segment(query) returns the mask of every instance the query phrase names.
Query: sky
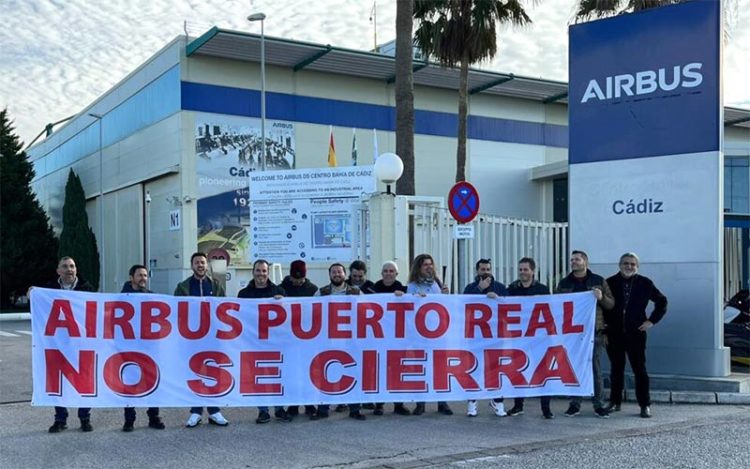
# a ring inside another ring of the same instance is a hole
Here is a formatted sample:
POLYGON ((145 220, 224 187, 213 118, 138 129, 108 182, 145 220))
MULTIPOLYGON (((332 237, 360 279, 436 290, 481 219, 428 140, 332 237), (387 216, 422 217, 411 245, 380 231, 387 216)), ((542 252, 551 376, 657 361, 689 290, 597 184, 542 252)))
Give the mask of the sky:
MULTIPOLYGON (((3 22, 0 32, 0 108, 7 107, 20 139, 28 145, 46 125, 77 113, 107 91, 175 37, 184 33, 186 27, 191 36, 198 36, 212 26, 260 34, 259 23, 247 23, 247 14, 265 12, 265 35, 369 51, 374 45, 374 23, 370 20, 374 2, 376 7, 377 43, 383 43, 395 39, 396 0, 174 0, 128 0, 124 1, 86 0, 0 0, 3 22)), ((534 23, 522 28, 501 27, 499 38, 499 51, 494 60, 473 67, 567 82, 567 28, 573 17, 575 0, 526 1, 526 10, 534 23)), ((750 0, 735 0, 728 12, 728 33, 724 49, 724 105, 750 108, 750 0)))

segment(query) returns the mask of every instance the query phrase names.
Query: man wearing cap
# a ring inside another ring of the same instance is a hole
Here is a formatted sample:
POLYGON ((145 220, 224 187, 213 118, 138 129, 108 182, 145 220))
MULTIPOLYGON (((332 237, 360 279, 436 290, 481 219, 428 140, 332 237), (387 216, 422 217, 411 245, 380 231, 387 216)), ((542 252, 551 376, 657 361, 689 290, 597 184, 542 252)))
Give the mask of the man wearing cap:
MULTIPOLYGON (((306 263, 302 260, 294 260, 290 266, 290 274, 283 279, 281 286, 286 293, 286 297, 313 297, 319 288, 306 277, 307 272, 306 263)), ((296 405, 287 407, 287 414, 291 419, 299 414, 299 409, 296 405)), ((315 406, 311 405, 305 405, 305 415, 312 416, 315 412, 315 406)))

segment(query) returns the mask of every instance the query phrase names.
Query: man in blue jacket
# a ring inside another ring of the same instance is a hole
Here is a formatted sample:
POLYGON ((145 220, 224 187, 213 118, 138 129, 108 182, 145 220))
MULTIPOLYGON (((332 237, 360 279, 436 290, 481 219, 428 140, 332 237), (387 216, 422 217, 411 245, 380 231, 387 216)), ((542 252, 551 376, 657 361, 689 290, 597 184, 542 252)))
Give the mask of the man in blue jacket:
MULTIPOLYGON (((121 291, 123 293, 154 293, 147 288, 148 276, 148 272, 145 266, 136 264, 131 267, 129 271, 129 281, 124 284, 121 291)), ((149 407, 146 412, 149 418, 148 427, 160 430, 166 428, 159 416, 159 407, 149 407)), ((136 419, 136 411, 134 407, 124 407, 124 417, 125 421, 122 429, 125 433, 134 431, 134 423, 136 419)))
MULTIPOLYGON (((500 296, 507 296, 508 292, 504 284, 496 281, 492 274, 492 267, 490 259, 481 259, 476 262, 475 266, 476 274, 475 281, 467 285, 462 293, 467 294, 480 294, 485 295, 489 298, 494 299, 500 296)), ((507 416, 502 398, 495 398, 490 401, 490 406, 495 414, 500 417, 507 416)), ((477 414, 477 400, 469 400, 467 403, 467 416, 474 418, 477 414)))

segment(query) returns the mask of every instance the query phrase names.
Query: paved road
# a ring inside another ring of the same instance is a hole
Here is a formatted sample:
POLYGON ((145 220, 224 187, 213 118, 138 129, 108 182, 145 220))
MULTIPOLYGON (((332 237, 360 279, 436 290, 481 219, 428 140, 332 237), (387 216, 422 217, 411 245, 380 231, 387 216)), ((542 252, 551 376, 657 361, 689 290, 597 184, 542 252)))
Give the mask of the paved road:
MULTIPOLYGON (((140 409, 136 432, 123 434, 121 409, 94 409, 92 419, 95 429, 93 433, 81 433, 72 417, 69 431, 54 435, 45 432, 52 421, 52 409, 29 406, 31 380, 29 370, 31 343, 26 333, 13 337, 0 336, 0 468, 80 467, 135 468, 148 467, 193 468, 240 467, 287 468, 441 467, 574 468, 750 468, 750 406, 654 405, 654 419, 639 419, 635 404, 625 404, 623 411, 606 420, 595 417, 589 408, 573 419, 561 416, 567 404, 564 400, 552 401, 558 417, 550 422, 541 418, 537 399, 528 400, 524 416, 496 418, 482 401, 478 418, 464 417, 464 403, 452 403, 456 415, 449 417, 436 414, 434 405, 428 406, 428 413, 420 417, 405 417, 389 414, 358 423, 338 413, 327 421, 311 422, 303 417, 291 423, 254 424, 255 409, 231 408, 223 412, 232 423, 226 428, 204 425, 194 429, 184 429, 187 409, 162 409, 167 430, 159 431, 146 428, 145 412, 140 409)), ((27 323, 0 323, 0 331, 29 330, 27 323)))

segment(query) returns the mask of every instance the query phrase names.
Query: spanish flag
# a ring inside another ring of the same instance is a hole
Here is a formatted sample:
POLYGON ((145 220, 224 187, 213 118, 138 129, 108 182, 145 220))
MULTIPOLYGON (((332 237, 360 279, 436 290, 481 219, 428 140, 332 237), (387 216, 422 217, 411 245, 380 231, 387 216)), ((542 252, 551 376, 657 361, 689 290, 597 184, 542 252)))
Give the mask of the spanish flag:
POLYGON ((335 148, 334 138, 332 128, 332 126, 329 126, 329 139, 328 162, 328 167, 337 167, 337 162, 335 148))

